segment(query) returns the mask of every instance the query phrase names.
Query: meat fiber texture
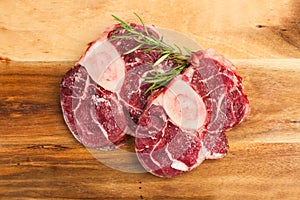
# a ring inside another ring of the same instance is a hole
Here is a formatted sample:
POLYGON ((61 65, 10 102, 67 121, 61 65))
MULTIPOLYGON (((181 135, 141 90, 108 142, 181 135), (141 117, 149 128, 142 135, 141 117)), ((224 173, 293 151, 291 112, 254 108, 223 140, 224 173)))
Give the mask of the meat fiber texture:
MULTIPOLYGON (((112 35, 121 36, 128 33, 117 24, 105 30, 99 38, 91 44, 75 66, 66 73, 61 84, 61 105, 65 121, 75 138, 85 146, 106 150, 117 148, 128 134, 133 136, 138 119, 142 113, 147 102, 147 98, 152 93, 146 93, 146 91, 151 85, 145 82, 143 78, 153 71, 152 65, 162 56, 156 51, 143 51, 142 49, 147 47, 143 45, 140 49, 128 54, 125 53, 139 44, 133 39, 123 38, 114 40, 110 40, 112 35)), ((170 61, 164 61, 158 67, 162 71, 166 71, 173 67, 174 63, 170 61)), ((147 26, 147 32, 151 35, 160 36, 154 26, 147 26)), ((144 34, 146 29, 141 25, 137 25, 132 23, 134 29, 144 34)))
MULTIPOLYGON (((143 51, 144 46, 130 53, 125 53, 139 45, 134 39, 126 38, 110 40, 113 35, 121 36, 128 33, 118 25, 114 25, 103 32, 99 38, 91 44, 75 66, 66 73, 61 84, 61 106, 65 121, 75 138, 85 146, 105 150, 118 148, 127 136, 131 135, 135 137, 136 153, 141 165, 149 172, 157 176, 170 178, 187 172, 198 166, 204 159, 215 159, 224 157, 228 150, 228 144, 225 132, 240 123, 250 111, 248 99, 243 92, 242 79, 236 73, 236 69, 231 62, 211 49, 198 51, 191 56, 188 61, 188 67, 183 73, 172 80, 167 86, 152 93, 146 91, 151 85, 145 82, 144 78, 153 72, 153 65, 162 55, 156 51, 143 51)), ((167 60, 156 66, 161 72, 165 72, 177 66, 172 60, 167 60)), ((158 37, 162 37, 153 26, 147 26, 147 32, 158 37)), ((145 30, 143 26, 131 23, 135 30, 145 34, 145 30)))
POLYGON ((173 177, 184 173, 191 170, 199 165, 204 159, 215 159, 224 157, 228 150, 228 143, 226 138, 225 131, 230 129, 240 123, 250 111, 248 99, 242 90, 243 90, 241 79, 236 73, 236 68, 227 60, 222 56, 218 54, 214 50, 210 49, 206 51, 199 51, 193 54, 188 61, 190 65, 185 71, 159 92, 149 101, 146 109, 139 120, 136 132, 136 150, 139 161, 147 171, 157 176, 164 177, 173 177))

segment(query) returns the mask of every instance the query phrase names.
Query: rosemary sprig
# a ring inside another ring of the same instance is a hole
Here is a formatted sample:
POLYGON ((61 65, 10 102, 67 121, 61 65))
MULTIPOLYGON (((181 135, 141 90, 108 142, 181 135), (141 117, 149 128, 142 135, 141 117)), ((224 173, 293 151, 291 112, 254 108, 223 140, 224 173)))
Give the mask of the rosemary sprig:
POLYGON ((184 64, 180 64, 173 68, 169 71, 162 73, 155 71, 155 73, 150 76, 145 77, 145 82, 150 83, 152 83, 152 85, 147 89, 145 93, 155 90, 167 85, 167 84, 183 71, 187 66, 184 64))
MULTIPOLYGON (((143 50, 149 51, 160 48, 163 48, 164 51, 174 52, 175 48, 168 44, 163 41, 162 42, 162 37, 161 39, 155 35, 151 35, 148 31, 147 27, 146 26, 140 17, 135 13, 135 14, 139 19, 145 31, 145 34, 142 33, 137 31, 131 26, 125 22, 121 19, 114 15, 112 15, 114 19, 120 23, 121 27, 127 31, 129 33, 126 35, 117 36, 119 35, 114 35, 109 39, 112 40, 128 38, 134 39, 137 42, 142 46, 146 46, 149 47, 143 50)), ((134 52, 130 50, 130 51, 124 53, 124 55, 134 52)), ((139 49, 138 47, 134 47, 135 50, 139 49)))
POLYGON ((122 29, 125 29, 128 33, 125 35, 112 35, 110 40, 123 39, 134 39, 138 44, 138 45, 124 53, 124 55, 129 54, 139 49, 143 49, 145 51, 150 51, 154 50, 160 53, 161 57, 152 65, 154 72, 150 73, 150 76, 144 77, 145 83, 152 83, 152 85, 147 89, 145 93, 155 90, 166 85, 174 78, 182 72, 187 66, 187 61, 188 57, 193 53, 185 47, 184 49, 189 55, 184 55, 180 47, 176 45, 172 46, 168 44, 163 41, 163 37, 159 38, 158 36, 150 34, 146 26, 140 16, 134 13, 137 17, 142 25, 145 33, 138 32, 132 26, 116 16, 112 15, 113 18, 120 23, 122 29), (166 72, 160 72, 157 68, 158 65, 167 60, 172 60, 177 66, 166 72))

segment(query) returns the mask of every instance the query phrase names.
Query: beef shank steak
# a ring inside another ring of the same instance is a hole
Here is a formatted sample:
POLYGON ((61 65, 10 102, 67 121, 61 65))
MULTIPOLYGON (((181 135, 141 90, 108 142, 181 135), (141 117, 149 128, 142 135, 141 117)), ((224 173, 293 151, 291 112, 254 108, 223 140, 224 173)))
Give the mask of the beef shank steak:
MULTIPOLYGON (((242 79, 237 75, 235 66, 229 61, 211 49, 197 51, 190 56, 187 61, 187 68, 164 87, 153 92, 147 92, 152 83, 146 82, 146 78, 158 72, 165 73, 178 66, 176 59, 165 59, 154 68, 154 63, 161 59, 163 55, 158 47, 149 50, 149 46, 139 44, 140 38, 128 37, 129 32, 118 23, 104 31, 100 37, 91 44, 77 63, 64 76, 61 85, 61 106, 65 121, 75 138, 85 146, 106 150, 113 149, 119 146, 128 135, 135 135, 135 146, 137 157, 144 168, 152 174, 162 177, 173 177, 191 170, 198 166, 206 159, 216 159, 224 157, 228 150, 228 144, 225 132, 240 123, 250 111, 249 104, 247 97, 243 92, 242 79)), ((149 35, 161 39, 160 33, 152 26, 146 26, 129 23, 132 28, 143 35, 149 35)))
POLYGON ((173 177, 191 170, 199 165, 203 160, 220 158, 226 155, 228 148, 228 143, 226 138, 225 131, 232 128, 241 122, 249 112, 249 103, 246 96, 243 92, 241 81, 241 77, 236 74, 234 65, 211 49, 204 51, 199 51, 193 54, 188 61, 190 66, 185 71, 170 82, 165 88, 151 96, 146 109, 139 119, 138 126, 136 130, 136 150, 138 158, 145 169, 155 175, 163 177, 173 177))
MULTIPOLYGON (((101 36, 90 45, 75 66, 66 73, 61 84, 61 105, 65 121, 75 138, 85 146, 103 149, 112 149, 118 146, 127 134, 133 134, 139 117, 142 113, 147 102, 147 98, 151 93, 146 93, 146 91, 151 85, 145 82, 143 78, 153 71, 152 65, 162 56, 156 50, 148 51, 143 51, 148 46, 141 46, 133 52, 126 53, 140 44, 133 38, 128 38, 116 37, 116 39, 111 38, 115 36, 123 36, 129 33, 117 24, 103 31, 101 36)), ((144 34, 148 34, 159 38, 160 36, 156 29, 152 26, 147 26, 147 33, 145 31, 144 26, 131 23, 130 25, 137 31, 144 34)), ((174 66, 174 63, 164 61, 157 67, 167 71, 174 66)))

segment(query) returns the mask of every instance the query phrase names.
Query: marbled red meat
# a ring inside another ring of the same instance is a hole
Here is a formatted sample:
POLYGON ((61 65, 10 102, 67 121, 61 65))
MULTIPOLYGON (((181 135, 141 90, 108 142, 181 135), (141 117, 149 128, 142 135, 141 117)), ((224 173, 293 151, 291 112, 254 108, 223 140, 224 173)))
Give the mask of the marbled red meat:
MULTIPOLYGON (((146 50, 150 46, 144 45, 134 48, 139 45, 137 38, 125 37, 114 37, 129 34, 119 23, 104 31, 100 37, 90 45, 82 57, 65 75, 61 84, 61 106, 65 121, 75 138, 85 146, 108 150, 118 147, 128 135, 135 136, 135 146, 138 159, 145 169, 156 176, 165 177, 172 177, 180 175, 193 169, 206 159, 215 159, 224 157, 228 150, 228 143, 225 132, 240 123, 250 111, 247 96, 243 93, 242 78, 236 74, 236 69, 232 63, 211 49, 198 51, 192 54, 187 61, 187 68, 164 87, 153 92, 146 92, 152 84, 145 82, 145 78, 158 72, 164 73, 177 66, 176 61, 169 59, 163 61, 153 69, 153 65, 163 56, 157 49, 146 50)), ((147 32, 143 26, 130 23, 131 27, 138 32, 160 38, 160 35, 153 26, 147 26, 147 32)))
MULTIPOLYGON (((109 40, 113 36, 121 36, 127 34, 126 30, 122 29, 119 25, 114 25, 103 32, 100 38, 92 43, 74 67, 67 72, 64 77, 61 84, 61 105, 65 121, 75 138, 88 147, 93 147, 101 149, 111 149, 117 147, 127 134, 133 135, 139 117, 142 113, 147 102, 147 98, 151 93, 145 93, 151 84, 145 82, 143 78, 153 71, 152 65, 160 58, 161 54, 154 50, 145 52, 147 51, 142 50, 148 46, 143 46, 129 54, 125 53, 139 44, 132 38, 119 39, 109 40)), ((174 63, 165 61, 157 67, 166 70, 173 67, 174 63)), ((148 34, 152 35, 156 37, 160 37, 154 26, 148 26, 148 34)), ((137 31, 145 34, 145 30, 142 25, 130 24, 137 31)))
POLYGON ((227 60, 211 49, 204 51, 199 51, 193 54, 188 61, 190 65, 183 74, 176 77, 170 84, 153 96, 148 103, 147 108, 140 118, 136 132, 136 150, 138 158, 145 169, 155 175, 163 177, 173 177, 191 170, 196 167, 205 159, 213 159, 220 158, 226 155, 228 148, 228 143, 226 138, 225 131, 230 129, 241 122, 249 112, 249 103, 247 98, 243 91, 241 79, 235 72, 235 67, 227 60))

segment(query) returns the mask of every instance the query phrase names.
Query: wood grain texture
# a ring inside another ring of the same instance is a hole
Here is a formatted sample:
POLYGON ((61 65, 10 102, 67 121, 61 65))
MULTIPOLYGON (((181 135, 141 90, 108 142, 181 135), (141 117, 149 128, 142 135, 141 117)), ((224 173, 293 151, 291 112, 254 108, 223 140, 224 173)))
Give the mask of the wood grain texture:
POLYGON ((205 49, 211 47, 217 49, 230 59, 263 58, 300 58, 300 34, 300 0, 257 0, 249 1, 231 0, 221 1, 215 0, 211 1, 201 0, 167 0, 163 1, 147 0, 140 1, 136 0, 125 1, 121 0, 108 0, 104 1, 92 0, 64 1, 52 0, 48 1, 32 0, 0 0, 0 57, 20 61, 70 61, 77 60, 91 41, 95 40, 103 29, 115 23, 110 14, 114 14, 127 21, 137 22, 137 18, 132 14, 136 12, 143 18, 146 23, 154 24, 158 27, 166 28, 178 31, 195 40, 205 49))
MULTIPOLYGON (((158 178, 148 173, 127 173, 109 167, 98 161, 90 152, 77 142, 68 130, 62 118, 59 100, 59 88, 61 79, 65 72, 72 66, 74 62, 22 62, 4 61, 0 62, 0 187, 0 199, 7 199, 296 199, 300 196, 300 93, 299 89, 300 81, 300 59, 260 59, 246 60, 240 59, 232 61, 238 68, 238 72, 244 79, 245 90, 249 97, 252 111, 250 116, 240 125, 227 133, 230 146, 229 154, 225 158, 218 160, 207 160, 196 169, 182 176, 171 179, 158 178)), ((111 160, 109 156, 103 155, 110 162, 126 162, 126 156, 111 160)))
POLYGON ((184 0, 168 0, 164 1, 146 0, 141 1, 135 0, 82 0, 74 1, 0 0, 0 7, 0 199, 201 199, 205 200, 234 199, 299 199, 300 195, 300 37, 300 0, 256 0, 250 1, 228 0, 224 1, 184 0), (218 160, 207 160, 196 169, 182 176, 171 179, 159 178, 143 171, 132 154, 125 153, 132 151, 132 140, 128 141, 122 152, 96 152, 85 148, 72 136, 63 120, 59 102, 60 82, 63 75, 83 53, 88 43, 97 38, 102 30, 114 23, 111 14, 115 14, 127 21, 137 21, 133 14, 136 11, 146 22, 160 27, 175 30, 194 40, 204 48, 212 47, 233 61, 242 77, 252 110, 250 116, 240 125, 227 133, 230 146, 229 154, 225 158, 218 160), (141 173, 130 173, 125 170, 139 171, 141 173), (116 167, 127 167, 123 171, 116 167))

